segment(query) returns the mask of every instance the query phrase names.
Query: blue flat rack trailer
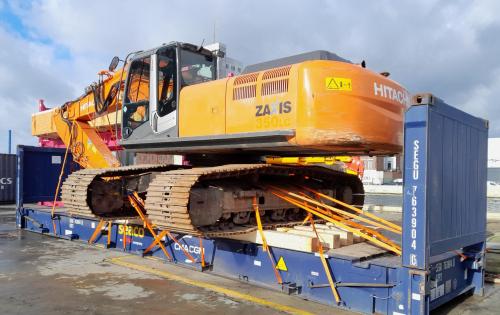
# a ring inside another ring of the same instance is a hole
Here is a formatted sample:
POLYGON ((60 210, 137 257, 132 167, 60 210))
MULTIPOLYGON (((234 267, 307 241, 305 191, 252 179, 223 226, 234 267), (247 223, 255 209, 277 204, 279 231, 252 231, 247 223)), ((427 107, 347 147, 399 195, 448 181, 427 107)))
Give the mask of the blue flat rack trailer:
MULTIPOLYGON (((283 280, 282 284, 277 283, 273 267, 261 245, 229 239, 201 239, 189 235, 175 234, 178 244, 167 237, 164 243, 173 263, 202 271, 242 280, 257 285, 284 291, 306 299, 363 313, 408 314, 427 314, 437 307, 465 293, 483 294, 484 284, 484 264, 486 229, 486 167, 488 123, 448 105, 430 94, 416 95, 405 117, 405 160, 402 235, 402 257, 396 256, 366 242, 329 250, 325 255, 342 302, 336 304, 318 253, 304 252, 274 247, 271 253, 280 265, 279 271, 283 280), (193 263, 185 252, 197 259, 193 263)), ((63 150, 19 146, 18 153, 17 224, 19 228, 74 240, 86 241, 91 238, 99 222, 94 218, 74 217, 68 215, 64 208, 58 208, 54 218, 57 234, 54 234, 50 209, 32 203, 52 199, 61 167, 60 162, 64 154, 63 150)), ((96 244, 140 254, 155 240, 140 223, 118 221, 112 223, 110 231, 105 230, 95 239, 96 244)), ((162 250, 153 250, 150 254, 162 259, 167 259, 162 250)))

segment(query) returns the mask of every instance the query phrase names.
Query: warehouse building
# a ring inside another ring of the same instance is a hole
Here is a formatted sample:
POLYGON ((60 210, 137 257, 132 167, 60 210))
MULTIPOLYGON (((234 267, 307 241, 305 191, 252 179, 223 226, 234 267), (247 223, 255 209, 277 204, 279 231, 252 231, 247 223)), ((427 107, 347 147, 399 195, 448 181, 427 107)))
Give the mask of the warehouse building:
MULTIPOLYGON (((402 163, 403 159, 402 154, 390 157, 378 156, 366 156, 362 157, 365 169, 363 180, 364 184, 373 184, 377 185, 384 184, 397 184, 402 181, 403 167, 402 163)), ((488 138, 488 175, 487 179, 489 185, 500 185, 500 138, 488 138)))
POLYGON ((500 138, 489 138, 488 143, 488 174, 487 178, 490 184, 496 184, 500 185, 500 138))
POLYGON ((393 156, 365 156, 361 157, 364 164, 365 169, 363 177, 363 184, 373 184, 377 185, 384 184, 397 184, 401 182, 402 176, 403 162, 402 155, 397 155, 393 156))

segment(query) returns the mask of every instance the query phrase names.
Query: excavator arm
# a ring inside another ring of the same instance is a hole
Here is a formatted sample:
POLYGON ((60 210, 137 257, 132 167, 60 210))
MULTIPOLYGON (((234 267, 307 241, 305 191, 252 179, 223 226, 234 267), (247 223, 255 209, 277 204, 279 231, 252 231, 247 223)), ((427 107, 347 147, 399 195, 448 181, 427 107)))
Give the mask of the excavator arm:
POLYGON ((61 116, 62 110, 58 108, 52 118, 58 135, 65 145, 70 149, 73 156, 73 161, 77 162, 82 168, 104 168, 120 166, 120 162, 118 160, 104 142, 95 128, 85 121, 73 120, 66 120, 61 116))
POLYGON ((71 152, 74 160, 83 168, 107 168, 120 166, 120 162, 113 154, 100 135, 100 131, 107 129, 113 133, 113 126, 119 122, 115 119, 109 120, 121 106, 119 99, 126 73, 123 68, 114 72, 104 71, 99 72, 99 80, 87 88, 85 94, 73 101, 68 102, 60 107, 44 112, 32 115, 32 133, 37 136, 59 138, 71 152))

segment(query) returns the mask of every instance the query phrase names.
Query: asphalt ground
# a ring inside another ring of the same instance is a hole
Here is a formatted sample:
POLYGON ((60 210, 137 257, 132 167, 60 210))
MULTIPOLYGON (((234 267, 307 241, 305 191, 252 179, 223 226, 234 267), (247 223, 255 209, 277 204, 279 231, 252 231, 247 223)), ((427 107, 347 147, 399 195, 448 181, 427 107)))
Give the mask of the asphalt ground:
MULTIPOLYGON (((108 250, 78 242, 73 242, 21 230, 15 228, 15 214, 13 206, 1 206, 0 211, 0 314, 142 314, 236 314, 240 315, 261 313, 268 314, 351 314, 350 312, 339 310, 293 296, 205 273, 197 272, 162 262, 112 250, 108 250)), ((484 296, 466 296, 443 306, 432 313, 439 314, 497 314, 500 306, 500 286, 487 283, 484 296)), ((500 270, 500 254, 488 254, 487 267, 492 270, 500 270)), ((493 221, 488 224, 489 236, 497 233, 500 240, 500 221, 493 221)), ((381 213, 390 220, 398 221, 398 213, 381 213)), ((495 237, 490 238, 496 242, 495 237)))

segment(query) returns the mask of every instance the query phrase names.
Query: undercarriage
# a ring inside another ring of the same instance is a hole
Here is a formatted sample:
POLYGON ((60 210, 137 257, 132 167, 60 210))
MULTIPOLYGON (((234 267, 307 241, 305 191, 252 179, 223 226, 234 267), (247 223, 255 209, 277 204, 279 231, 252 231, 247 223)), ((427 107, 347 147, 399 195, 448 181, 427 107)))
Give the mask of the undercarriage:
POLYGON ((138 215, 128 201, 128 193, 137 192, 145 201, 145 207, 148 218, 153 225, 171 231, 209 237, 216 237, 247 232, 256 229, 256 207, 257 205, 264 229, 301 224, 307 213, 272 194, 273 187, 280 187, 296 193, 309 194, 300 187, 308 187, 352 205, 361 207, 365 198, 362 184, 358 177, 339 171, 317 166, 287 166, 264 164, 230 164, 213 167, 189 167, 174 165, 141 165, 99 170, 80 170, 70 175, 64 183, 61 196, 73 215, 104 218, 129 218, 138 215))

